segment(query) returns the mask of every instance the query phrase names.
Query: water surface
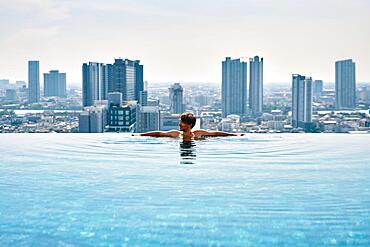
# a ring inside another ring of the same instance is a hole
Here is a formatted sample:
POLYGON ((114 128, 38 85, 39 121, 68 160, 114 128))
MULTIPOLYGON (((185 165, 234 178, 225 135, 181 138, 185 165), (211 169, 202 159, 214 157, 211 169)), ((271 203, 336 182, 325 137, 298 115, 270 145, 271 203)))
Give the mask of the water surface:
POLYGON ((370 246, 370 135, 326 134, 259 134, 242 137, 215 138, 185 143, 178 139, 136 137, 120 134, 0 134, 0 246, 225 246, 370 246))

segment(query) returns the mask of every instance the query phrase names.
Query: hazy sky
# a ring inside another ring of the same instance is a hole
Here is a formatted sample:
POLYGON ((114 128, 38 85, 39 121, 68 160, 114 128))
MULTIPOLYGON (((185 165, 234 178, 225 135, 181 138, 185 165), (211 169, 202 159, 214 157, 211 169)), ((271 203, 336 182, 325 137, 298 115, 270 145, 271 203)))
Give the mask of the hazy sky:
POLYGON ((141 60, 144 65, 144 79, 150 82, 221 82, 221 62, 225 56, 242 57, 263 56, 265 82, 290 82, 292 73, 298 73, 327 81, 334 81, 334 60, 352 58, 356 61, 358 81, 370 81, 370 0, 168 0, 9 0, 0 0, 0 78, 8 78, 12 80, 27 80, 27 60, 32 59, 40 60, 41 74, 55 68, 67 73, 67 82, 80 84, 82 79, 81 67, 83 62, 94 61, 108 63, 119 57, 141 60))

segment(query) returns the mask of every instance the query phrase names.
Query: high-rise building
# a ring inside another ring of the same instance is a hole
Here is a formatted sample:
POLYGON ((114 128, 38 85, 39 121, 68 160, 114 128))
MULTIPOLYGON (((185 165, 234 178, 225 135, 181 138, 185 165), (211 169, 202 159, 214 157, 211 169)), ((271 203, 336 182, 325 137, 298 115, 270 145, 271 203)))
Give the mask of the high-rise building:
POLYGON ((295 128, 302 128, 308 130, 312 127, 312 78, 294 74, 292 80, 292 126, 295 128))
POLYGON ((317 97, 321 96, 321 95, 323 91, 323 81, 321 80, 315 80, 313 83, 313 93, 315 97, 317 97))
POLYGON ((114 64, 107 64, 92 62, 88 63, 84 63, 82 67, 83 71, 83 106, 89 106, 93 105, 94 100, 106 100, 108 92, 120 92, 122 95, 123 101, 129 101, 134 100, 139 101, 141 92, 144 91, 143 72, 143 65, 140 65, 140 60, 115 59, 114 64))
POLYGON ((121 92, 123 96, 123 100, 126 101, 134 100, 138 101, 139 99, 140 92, 143 91, 144 86, 143 77, 143 65, 140 65, 140 60, 119 59, 115 59, 115 63, 113 64, 112 87, 112 91, 117 92, 121 92))
POLYGON ((58 70, 52 70, 48 73, 44 73, 44 96, 47 97, 55 96, 60 97, 65 97, 67 96, 66 85, 66 73, 61 73, 60 74, 58 70))
POLYGON ((263 58, 260 59, 258 56, 254 56, 256 57, 250 59, 250 71, 249 92, 249 107, 251 111, 252 115, 256 116, 261 114, 263 110, 263 58))
POLYGON ((82 67, 83 75, 83 106, 92 106, 95 100, 107 100, 108 86, 111 84, 110 79, 112 77, 111 72, 111 66, 102 63, 91 62, 87 63, 84 63, 82 67))
POLYGON ((28 100, 29 98, 29 103, 35 103, 40 101, 40 84, 39 65, 39 61, 28 61, 28 83, 29 95, 28 100))
POLYGON ((139 100, 138 103, 142 106, 147 106, 148 104, 148 91, 144 90, 146 91, 141 91, 139 96, 139 100))
POLYGON ((335 80, 336 102, 336 109, 352 109, 356 107, 356 79, 355 64, 351 58, 347 60, 337 61, 335 64, 335 80))
POLYGON ((159 106, 143 106, 139 105, 139 109, 137 125, 137 132, 139 132, 158 131, 160 128, 160 113, 159 106))
POLYGON ((140 61, 136 60, 138 61, 135 61, 135 74, 136 72, 135 79, 135 100, 140 101, 140 97, 142 92, 146 90, 144 87, 143 69, 143 65, 139 65, 140 61))
POLYGON ((169 89, 169 95, 170 109, 171 113, 178 114, 179 114, 183 113, 185 109, 183 101, 183 90, 182 86, 178 83, 174 83, 169 89))
POLYGON ((243 62, 239 59, 231 59, 230 57, 226 57, 226 60, 222 62, 222 113, 223 117, 227 117, 227 115, 234 114, 241 116, 244 116, 246 113, 247 97, 247 63, 243 62))

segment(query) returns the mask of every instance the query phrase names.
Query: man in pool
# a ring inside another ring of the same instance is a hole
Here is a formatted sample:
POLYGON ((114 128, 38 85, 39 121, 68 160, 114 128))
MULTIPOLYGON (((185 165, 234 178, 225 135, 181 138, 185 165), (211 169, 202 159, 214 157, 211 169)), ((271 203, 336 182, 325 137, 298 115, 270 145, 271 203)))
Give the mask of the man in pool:
POLYGON ((195 125, 196 121, 196 118, 194 114, 189 112, 185 112, 180 116, 179 123, 179 127, 180 131, 176 130, 166 131, 154 131, 138 134, 141 136, 164 137, 172 137, 174 138, 181 137, 185 140, 199 139, 199 138, 215 136, 237 136, 237 134, 230 133, 219 131, 213 131, 201 130, 203 129, 192 131, 192 129, 195 125))

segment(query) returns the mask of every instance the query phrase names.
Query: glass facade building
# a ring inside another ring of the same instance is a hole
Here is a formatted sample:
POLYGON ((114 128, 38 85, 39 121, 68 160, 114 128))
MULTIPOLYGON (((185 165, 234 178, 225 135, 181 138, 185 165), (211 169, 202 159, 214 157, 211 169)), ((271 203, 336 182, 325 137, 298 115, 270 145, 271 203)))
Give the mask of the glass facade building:
POLYGON ((295 128, 302 128, 307 130, 312 127, 312 77, 307 77, 300 75, 294 74, 292 80, 292 126, 295 128))
POLYGON ((356 106, 356 81, 355 64, 351 58, 347 60, 337 61, 335 64, 335 81, 336 101, 335 99, 337 109, 354 109, 356 106))
POLYGON ((262 114, 263 108, 263 58, 259 58, 258 56, 254 56, 256 57, 250 59, 250 68, 249 95, 249 109, 251 110, 251 114, 255 116, 262 114))
POLYGON ((28 95, 29 103, 35 103, 40 101, 40 86, 39 61, 29 61, 28 64, 28 87, 29 91, 28 95))
POLYGON ((222 113, 223 117, 227 117, 227 115, 234 114, 241 116, 245 116, 246 112, 247 100, 247 63, 243 62, 239 59, 231 59, 230 57, 226 57, 225 61, 222 62, 222 96, 221 94, 222 102, 222 113))

